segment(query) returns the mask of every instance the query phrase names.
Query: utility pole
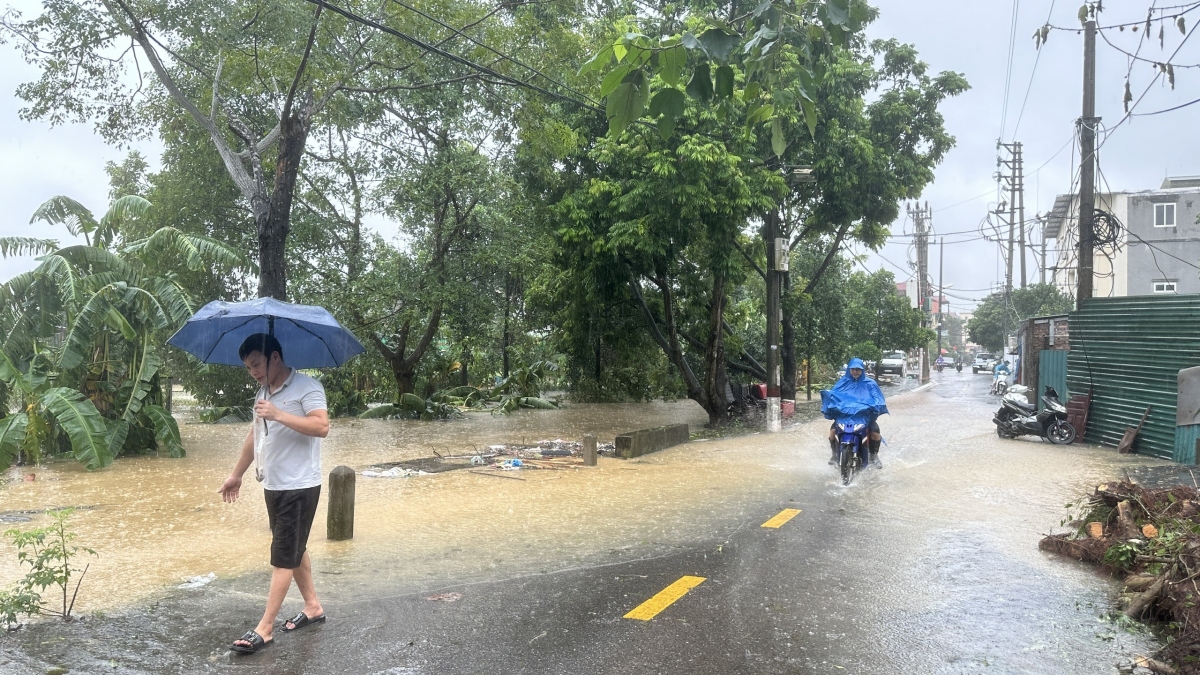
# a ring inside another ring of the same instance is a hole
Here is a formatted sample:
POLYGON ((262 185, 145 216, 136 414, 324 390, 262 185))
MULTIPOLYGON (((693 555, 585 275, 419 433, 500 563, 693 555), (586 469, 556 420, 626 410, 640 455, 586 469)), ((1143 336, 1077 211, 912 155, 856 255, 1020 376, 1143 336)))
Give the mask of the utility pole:
POLYGON ((944 320, 944 310, 943 306, 944 302, 944 238, 940 239, 939 254, 939 276, 937 326, 937 357, 941 359, 942 349, 942 327, 944 320))
MULTIPOLYGON (((922 327, 927 328, 929 323, 930 301, 928 263, 928 228, 931 215, 927 201, 923 207, 918 203, 915 208, 911 205, 906 209, 914 221, 916 238, 918 298, 919 306, 922 313, 922 327)), ((920 350, 921 369, 921 382, 929 381, 929 361, 926 347, 922 346, 920 350)))
MULTIPOLYGON (((1008 143, 998 142, 998 150, 1002 148, 1008 153, 1007 159, 999 156, 997 163, 1006 167, 1009 173, 1006 178, 1009 194, 1007 201, 1008 211, 1007 217, 1008 231, 1005 292, 1007 298, 1011 293, 1014 283, 1014 260, 1019 258, 1020 287, 1025 288, 1027 283, 1025 220, 1024 216, 1023 149, 1022 143, 1018 142, 1008 143)), ((1005 215, 1001 207, 997 212, 1003 219, 1005 215)))
POLYGON ((1023 290, 1027 285, 1026 252, 1026 234, 1024 200, 1023 147, 1021 142, 1015 142, 1014 171, 1016 185, 1014 189, 1017 200, 1017 225, 1019 229, 1020 269, 1020 286, 1023 290))
POLYGON ((1095 132, 1099 119, 1095 115, 1095 91, 1096 69, 1095 62, 1096 20, 1090 19, 1085 22, 1083 101, 1082 117, 1078 121, 1081 149, 1079 212, 1079 230, 1077 256, 1078 264, 1078 283, 1075 308, 1080 309, 1093 295, 1094 274, 1093 267, 1093 225, 1095 201, 1095 132))
POLYGON ((767 287, 767 301, 766 305, 767 319, 767 431, 772 433, 781 431, 782 422, 781 407, 781 353, 779 347, 781 328, 780 278, 782 252, 779 245, 779 216, 777 208, 772 208, 766 215, 764 225, 764 237, 767 248, 766 254, 768 266, 766 283, 767 287))

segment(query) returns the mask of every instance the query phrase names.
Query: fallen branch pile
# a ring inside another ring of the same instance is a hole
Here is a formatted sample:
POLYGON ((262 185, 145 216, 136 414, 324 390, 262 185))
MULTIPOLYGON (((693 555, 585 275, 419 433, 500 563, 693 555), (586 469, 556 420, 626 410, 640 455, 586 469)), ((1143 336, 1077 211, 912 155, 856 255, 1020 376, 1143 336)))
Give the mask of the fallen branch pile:
POLYGON ((1154 672, 1184 675, 1200 675, 1200 490, 1192 486, 1148 489, 1126 480, 1098 486, 1094 493, 1076 505, 1083 517, 1070 523, 1078 529, 1070 533, 1046 536, 1039 544, 1039 548, 1105 567, 1124 578, 1125 586, 1122 596, 1125 616, 1135 620, 1166 623, 1174 639, 1154 658, 1139 659, 1138 664, 1154 672))

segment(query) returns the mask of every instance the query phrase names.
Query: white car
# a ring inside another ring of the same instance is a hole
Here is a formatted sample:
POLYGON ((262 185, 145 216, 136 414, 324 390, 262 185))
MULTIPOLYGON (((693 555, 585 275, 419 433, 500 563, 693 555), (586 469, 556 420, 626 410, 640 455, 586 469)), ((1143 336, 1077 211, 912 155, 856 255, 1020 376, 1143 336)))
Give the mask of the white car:
POLYGON ((882 360, 881 358, 876 367, 876 373, 882 374, 894 373, 902 378, 907 377, 908 373, 907 358, 906 354, 901 351, 884 353, 882 360))
POLYGON ((972 373, 977 374, 982 371, 990 374, 995 366, 998 362, 995 356, 990 353, 983 352, 976 354, 975 359, 972 365, 972 373))

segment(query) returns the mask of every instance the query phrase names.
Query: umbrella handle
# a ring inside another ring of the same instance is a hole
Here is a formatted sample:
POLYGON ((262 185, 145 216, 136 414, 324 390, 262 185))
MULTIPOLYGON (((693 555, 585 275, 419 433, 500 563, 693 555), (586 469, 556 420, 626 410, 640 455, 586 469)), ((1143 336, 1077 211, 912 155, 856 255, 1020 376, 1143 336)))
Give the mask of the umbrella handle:
POLYGON ((265 436, 269 435, 269 431, 267 423, 267 421, 264 417, 262 420, 263 421, 264 431, 264 436, 265 436))

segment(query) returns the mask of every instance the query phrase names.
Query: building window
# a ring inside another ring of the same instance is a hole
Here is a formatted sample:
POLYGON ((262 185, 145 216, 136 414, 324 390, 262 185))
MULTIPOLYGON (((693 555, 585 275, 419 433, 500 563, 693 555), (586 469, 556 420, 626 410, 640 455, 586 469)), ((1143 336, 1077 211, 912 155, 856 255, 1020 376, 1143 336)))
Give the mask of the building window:
POLYGON ((1154 205, 1154 227, 1176 227, 1175 212, 1175 203, 1159 203, 1154 205))
POLYGON ((1176 293, 1176 281, 1155 281, 1153 284, 1153 292, 1156 294, 1172 294, 1176 293))

